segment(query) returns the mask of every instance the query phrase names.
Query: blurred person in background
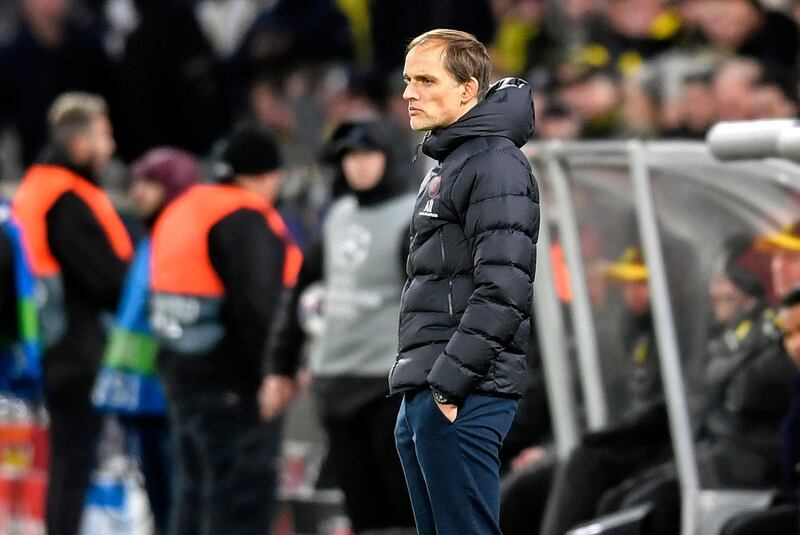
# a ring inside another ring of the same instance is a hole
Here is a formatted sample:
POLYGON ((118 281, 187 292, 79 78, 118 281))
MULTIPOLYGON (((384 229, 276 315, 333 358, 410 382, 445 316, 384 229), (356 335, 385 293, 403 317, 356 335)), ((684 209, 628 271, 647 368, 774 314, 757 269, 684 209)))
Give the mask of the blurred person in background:
POLYGON ((606 277, 617 284, 625 302, 628 314, 623 331, 624 359, 619 360, 620 369, 616 378, 608 378, 612 383, 609 389, 624 393, 626 411, 618 422, 604 429, 586 433, 581 439, 579 444, 557 471, 551 489, 541 529, 544 535, 560 535, 584 521, 592 519, 605 492, 639 471, 665 461, 671 454, 669 431, 660 378, 659 361, 650 311, 650 293, 648 285, 648 271, 640 248, 635 246, 626 249, 617 261, 606 268, 606 277))
POLYGON ((708 131, 717 120, 718 105, 708 76, 704 75, 689 76, 682 84, 681 92, 677 99, 676 105, 677 117, 677 124, 664 130, 663 135, 669 137, 696 139, 704 139, 708 131))
POLYGON ((555 99, 547 105, 538 115, 537 121, 536 138, 544 140, 573 140, 577 139, 581 130, 582 126, 581 120, 564 105, 555 99))
POLYGON ((491 0, 471 0, 467 10, 461 0, 407 0, 400 2, 393 0, 372 0, 369 5, 369 16, 371 23, 371 35, 373 46, 373 67, 377 77, 385 77, 401 68, 403 64, 405 47, 415 36, 434 28, 453 28, 473 34, 482 42, 490 42, 495 32, 496 22, 493 18, 491 0))
POLYGON ((106 350, 104 363, 93 393, 94 404, 101 411, 116 415, 134 443, 133 450, 138 452, 146 490, 158 535, 165 535, 171 496, 172 456, 170 452, 165 398, 156 373, 156 359, 158 348, 150 326, 148 313, 151 248, 150 232, 165 207, 200 179, 201 169, 196 159, 188 153, 174 148, 160 147, 147 152, 132 164, 131 171, 133 179, 129 194, 146 232, 136 248, 136 253, 127 276, 116 318, 106 350))
POLYGON ((578 66, 577 71, 568 75, 561 83, 557 90, 557 96, 571 111, 581 118, 583 125, 580 135, 581 138, 596 139, 614 137, 619 133, 620 125, 620 89, 617 78, 609 71, 602 69, 587 68, 578 66))
POLYGON ((674 47, 681 40, 682 20, 679 13, 662 0, 608 0, 605 5, 605 16, 602 24, 595 24, 590 28, 586 44, 574 53, 588 61, 594 66, 605 68, 623 75, 636 74, 647 60, 674 47))
MULTIPOLYGON (((14 267, 14 245, 5 225, 8 217, 7 205, 0 208, 7 213, 0 213, 0 340, 17 340, 19 337, 18 300, 14 267)), ((6 366, 11 366, 11 360, 6 361, 4 354, 0 359, 0 385, 4 386, 9 378, 10 370, 6 366)), ((4 341, 1 346, 6 346, 4 341)))
POLYGON ((800 37, 797 26, 790 17, 781 12, 765 9, 760 0, 701 0, 697 5, 700 28, 712 47, 721 53, 751 58, 768 68, 782 70, 795 76, 800 52, 800 37))
POLYGON ((14 39, 0 48, 0 123, 13 128, 20 138, 22 165, 28 166, 37 158, 47 141, 48 128, 47 109, 58 95, 66 91, 86 91, 99 94, 107 98, 112 96, 112 82, 109 61, 105 54, 99 37, 70 21, 70 0, 25 0, 20 2, 21 20, 14 39))
POLYGON ((225 79, 219 61, 201 29, 192 3, 179 0, 134 0, 139 24, 125 41, 124 52, 116 68, 115 75, 119 96, 120 154, 129 161, 155 146, 169 145, 198 154, 205 154, 230 121, 230 113, 224 100, 225 79))
POLYGON ((785 119, 796 118, 798 113, 798 102, 797 81, 793 78, 788 78, 767 71, 757 85, 754 97, 757 117, 764 119, 785 119))
POLYGON ((107 108, 102 97, 81 93, 67 93, 58 98, 49 109, 50 144, 41 162, 29 168, 14 198, 13 213, 22 228, 24 246, 39 288, 46 299, 39 303, 39 324, 44 351, 44 391, 50 418, 51 459, 47 500, 47 532, 53 534, 77 535, 89 476, 95 460, 95 446, 101 427, 101 417, 92 406, 90 395, 101 361, 106 338, 100 314, 113 310, 117 305, 132 247, 128 234, 107 196, 97 185, 97 176, 105 168, 115 149, 107 108))
MULTIPOLYGON (((735 236, 724 243, 721 264, 713 276, 708 289, 714 324, 708 335, 702 381, 703 404, 692 417, 697 429, 695 436, 699 475, 703 488, 717 489, 724 488, 769 489, 778 485, 780 468, 777 435, 791 392, 792 368, 780 344, 775 311, 766 306, 764 285, 758 276, 763 258, 752 248, 753 240, 746 236, 735 236)), ((671 460, 632 475, 624 481, 605 492, 598 507, 597 515, 605 515, 647 503, 651 505, 647 533, 653 535, 672 535, 680 530, 680 493, 675 463, 671 460)))
MULTIPOLYGON (((781 483, 779 487, 780 493, 767 510, 741 514, 729 521, 722 531, 722 535, 754 535, 765 533, 776 535, 796 535, 798 531, 798 472, 797 468, 800 461, 800 376, 796 371, 792 375, 793 385, 791 399, 780 429, 780 439, 781 483)), ((795 369, 800 369, 800 286, 795 286, 783 296, 778 312, 778 321, 784 349, 795 369)), ((788 232, 782 241, 784 247, 793 246, 784 239, 789 237, 788 232)), ((793 247, 795 254, 800 250, 796 243, 793 247)), ((779 245, 773 241, 773 246, 779 245)))
POLYGON ((709 292, 715 324, 709 337, 703 387, 705 394, 705 409, 699 417, 702 424, 697 440, 700 476, 705 488, 768 488, 777 484, 779 471, 776 435, 790 395, 792 368, 781 346, 775 310, 767 306, 765 285, 758 277, 760 259, 752 246, 753 240, 745 236, 735 236, 724 244, 725 260, 720 270, 712 279, 709 292))
MULTIPOLYGON (((774 535, 796 535, 798 531, 798 518, 800 514, 798 507, 798 475, 797 468, 800 461, 800 376, 795 371, 793 378, 794 383, 791 400, 781 427, 781 449, 782 479, 780 487, 780 494, 769 508, 763 511, 744 513, 731 520, 723 529, 722 535, 756 535, 767 533, 774 535)), ((796 287, 782 298, 779 310, 779 323, 784 348, 795 369, 800 369, 800 287, 796 287)))
POLYGON ((759 249, 770 254, 770 267, 774 294, 780 299, 786 295, 796 286, 800 283, 800 219, 787 225, 778 232, 762 236, 757 240, 756 245, 759 249))
POLYGON ((393 431, 400 402, 398 397, 389 398, 387 378, 396 354, 395 332, 408 248, 408 215, 415 201, 407 186, 406 167, 385 122, 347 122, 335 130, 326 152, 327 158, 336 166, 338 178, 349 190, 329 210, 320 238, 306 255, 298 283, 286 304, 271 341, 272 370, 261 389, 262 413, 272 419, 297 390, 295 380, 306 335, 300 325, 300 302, 305 292, 321 285, 325 292, 321 302, 323 329, 311 352, 309 367, 318 408, 329 439, 329 454, 345 498, 346 510, 355 533, 371 533, 393 527, 412 528, 413 518, 402 471, 393 443, 393 431))
POLYGON ((549 0, 495 0, 491 2, 496 28, 494 40, 489 48, 496 77, 501 73, 514 76, 536 71, 532 78, 547 77, 547 69, 551 68, 561 60, 564 53, 563 45, 559 40, 562 36, 553 34, 553 26, 547 24, 546 17, 551 7, 549 0))
POLYGON ((345 61, 353 57, 353 41, 348 21, 334 0, 279 0, 261 11, 248 30, 239 49, 231 60, 235 82, 244 84, 259 72, 269 72, 285 76, 298 66, 315 65, 337 60, 345 61))
POLYGON ((756 86, 763 76, 763 69, 759 63, 752 59, 736 58, 723 62, 716 71, 713 78, 712 87, 718 112, 718 119, 729 121, 758 119, 755 100, 756 86))
POLYGON ((661 117, 661 98, 653 84, 646 84, 634 77, 629 77, 622 82, 621 91, 620 116, 624 135, 631 137, 650 138, 660 135, 661 117))
POLYGON ((274 140, 256 126, 244 125, 228 136, 215 167, 218 184, 194 186, 165 209, 153 229, 150 321, 159 345, 158 368, 166 393, 175 462, 175 496, 168 533, 175 535, 263 535, 269 528, 275 495, 280 424, 261 421, 257 397, 268 330, 284 289, 294 285, 302 258, 273 205, 281 181, 280 158, 274 140))

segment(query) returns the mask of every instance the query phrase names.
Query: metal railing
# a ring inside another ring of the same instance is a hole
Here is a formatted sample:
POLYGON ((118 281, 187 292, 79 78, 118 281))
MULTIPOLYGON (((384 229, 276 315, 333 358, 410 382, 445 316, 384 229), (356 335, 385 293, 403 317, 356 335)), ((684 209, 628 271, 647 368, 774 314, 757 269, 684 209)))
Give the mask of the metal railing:
MULTIPOLYGON (((572 329, 575 340, 579 376, 589 430, 601 428, 608 423, 608 409, 587 282, 581 250, 578 223, 570 180, 570 163, 578 162, 583 167, 592 166, 621 168, 629 174, 637 228, 648 269, 651 304, 660 368, 669 417, 671 437, 681 490, 682 514, 682 533, 686 535, 715 533, 722 519, 713 518, 708 503, 718 503, 729 517, 744 500, 750 500, 753 507, 763 507, 766 502, 743 492, 738 499, 731 493, 714 502, 713 493, 701 489, 681 360, 652 186, 651 168, 668 166, 672 155, 699 158, 707 165, 719 165, 717 179, 701 174, 685 177, 704 187, 725 188, 726 164, 713 160, 710 155, 723 159, 800 158, 800 128, 796 121, 760 121, 748 124, 720 124, 712 130, 707 143, 645 143, 638 141, 606 142, 553 142, 528 146, 529 155, 543 189, 552 194, 552 208, 543 200, 535 296, 538 329, 559 457, 564 458, 578 441, 578 420, 575 397, 569 393, 573 387, 561 304, 555 291, 549 253, 551 244, 550 213, 564 251, 572 293, 570 308, 572 329)), ((789 177, 800 186, 800 166, 786 160, 772 161, 772 168, 789 177)))

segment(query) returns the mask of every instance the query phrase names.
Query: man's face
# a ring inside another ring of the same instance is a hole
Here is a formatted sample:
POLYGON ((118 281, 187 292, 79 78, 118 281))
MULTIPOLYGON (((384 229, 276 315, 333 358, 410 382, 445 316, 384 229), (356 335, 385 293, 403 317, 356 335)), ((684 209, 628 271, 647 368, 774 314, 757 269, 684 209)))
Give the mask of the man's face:
POLYGON ((759 23, 760 16, 758 11, 746 0, 707 0, 701 3, 699 20, 701 28, 711 40, 728 48, 735 49, 741 45, 759 23))
POLYGON ((650 308, 650 294, 647 280, 643 281, 627 281, 623 283, 622 290, 623 297, 628 308, 634 315, 641 316, 649 312, 650 308))
POLYGON ((356 150, 347 152, 342 159, 342 166, 345 178, 350 188, 356 191, 367 191, 373 189, 380 181, 383 177, 386 165, 386 157, 383 152, 376 150, 356 150))
POLYGON ((737 288, 727 277, 721 275, 714 278, 711 283, 709 291, 709 297, 713 309, 715 320, 720 324, 725 324, 732 320, 739 312, 745 310, 749 305, 752 299, 737 288))
POLYGON ((246 175, 237 177, 237 181, 241 187, 255 193, 265 199, 269 203, 273 205, 277 198, 282 180, 282 171, 277 170, 255 175, 246 175))
POLYGON ((91 120, 88 126, 74 137, 70 145, 72 157, 76 163, 90 167, 96 172, 102 172, 105 168, 113 155, 116 148, 110 121, 107 116, 97 116, 91 120))
POLYGON ((137 211, 142 218, 147 218, 153 215, 162 207, 165 197, 165 192, 164 187, 160 184, 142 177, 136 177, 133 182, 130 189, 129 194, 130 199, 134 202, 137 211))
POLYGON ((402 97, 407 101, 411 128, 416 131, 434 130, 447 127, 456 122, 465 111, 465 84, 457 81, 447 69, 444 63, 445 48, 439 43, 424 43, 412 49, 406 57, 403 75, 407 85, 402 97))
POLYGON ((773 285, 776 295, 783 296, 800 283, 800 251, 793 251, 781 249, 774 253, 771 260, 771 272, 773 280, 773 285))
POLYGON ((796 305, 791 307, 781 309, 779 313, 780 326, 783 336, 783 344, 786 351, 796 367, 800 368, 800 305, 796 305))

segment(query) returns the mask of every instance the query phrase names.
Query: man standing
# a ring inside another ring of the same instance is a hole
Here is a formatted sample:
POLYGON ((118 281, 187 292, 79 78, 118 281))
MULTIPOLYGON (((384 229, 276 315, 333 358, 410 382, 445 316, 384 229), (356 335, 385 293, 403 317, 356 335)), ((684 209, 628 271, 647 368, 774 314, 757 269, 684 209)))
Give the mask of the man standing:
POLYGON ((115 148, 105 102, 98 96, 81 93, 67 93, 58 98, 49 111, 51 142, 43 161, 28 170, 14 199, 12 212, 22 231, 24 248, 37 284, 39 324, 43 346, 44 391, 50 418, 50 436, 52 452, 47 500, 47 533, 73 535, 78 532, 89 475, 94 463, 94 446, 101 427, 101 416, 93 410, 90 395, 106 342, 100 312, 113 310, 117 304, 132 246, 127 232, 105 193, 96 185, 96 176, 106 166, 115 148))
POLYGON ((146 233, 137 245, 105 352, 104 364, 94 389, 93 396, 95 407, 104 412, 116 415, 130 437, 137 441, 140 464, 157 535, 165 535, 170 499, 170 476, 172 460, 169 450, 168 428, 164 395, 156 374, 156 357, 158 348, 149 325, 148 301, 150 274, 151 245, 150 234, 156 221, 167 205, 200 180, 201 170, 199 162, 189 153, 169 147, 159 147, 149 151, 131 165, 132 182, 129 195, 146 233))
POLYGON ((398 398, 387 398, 387 375, 395 359, 396 343, 395 328, 404 276, 408 226, 407 216, 415 197, 407 191, 408 180, 390 138, 391 131, 379 121, 347 122, 336 129, 326 152, 337 168, 337 180, 343 180, 350 191, 335 202, 329 211, 320 238, 305 256, 298 283, 277 324, 279 328, 272 334, 271 373, 264 382, 262 401, 265 416, 270 417, 280 409, 280 389, 294 390, 294 380, 306 335, 300 325, 302 295, 308 295, 321 285, 326 293, 322 303, 323 330, 309 358, 313 392, 329 441, 329 452, 338 482, 344 492, 346 510, 354 532, 360 534, 413 525, 411 509, 398 458, 392 447, 394 427, 400 402, 398 398))
POLYGON ((404 394, 396 426, 395 435, 420 535, 499 534, 499 449, 513 419, 524 382, 539 220, 538 190, 529 165, 520 148, 532 134, 534 120, 530 86, 521 79, 504 79, 489 87, 490 60, 485 47, 470 34, 452 30, 433 30, 416 38, 408 45, 404 73, 411 128, 428 132, 422 146, 423 152, 438 162, 423 182, 413 210, 410 248, 400 314, 399 353, 389 379, 391 392, 404 394))
POLYGON ((275 141, 257 128, 243 127, 232 134, 216 167, 220 184, 194 186, 168 206, 155 224, 152 239, 150 322, 159 343, 158 369, 165 389, 175 458, 175 501, 169 531, 173 535, 262 535, 268 531, 275 486, 275 464, 279 439, 276 425, 260 421, 257 394, 262 374, 262 359, 269 326, 285 286, 293 286, 301 263, 300 252, 291 241, 281 217, 272 206, 280 184, 280 161, 275 141))

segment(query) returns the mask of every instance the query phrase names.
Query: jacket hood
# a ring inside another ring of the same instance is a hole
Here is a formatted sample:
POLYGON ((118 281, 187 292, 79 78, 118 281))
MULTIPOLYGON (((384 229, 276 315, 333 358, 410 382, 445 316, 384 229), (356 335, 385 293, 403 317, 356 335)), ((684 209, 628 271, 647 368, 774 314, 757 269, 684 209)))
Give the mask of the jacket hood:
POLYGON ((534 115, 531 85, 521 78, 504 78, 491 85, 484 99, 476 105, 457 121, 448 127, 428 133, 422 145, 423 152, 430 157, 441 161, 456 148, 470 138, 488 136, 496 136, 508 138, 518 147, 523 146, 533 133, 534 115))
POLYGON ((385 120, 376 120, 347 122, 337 128, 328 144, 323 150, 323 158, 336 166, 336 176, 334 180, 334 195, 345 193, 353 193, 361 205, 370 205, 385 201, 408 192, 409 188, 410 165, 406 162, 407 156, 401 152, 405 145, 398 139, 399 134, 385 120), (377 150, 386 154, 386 166, 383 177, 374 188, 366 191, 353 191, 347 184, 341 164, 343 156, 350 150, 377 150))

